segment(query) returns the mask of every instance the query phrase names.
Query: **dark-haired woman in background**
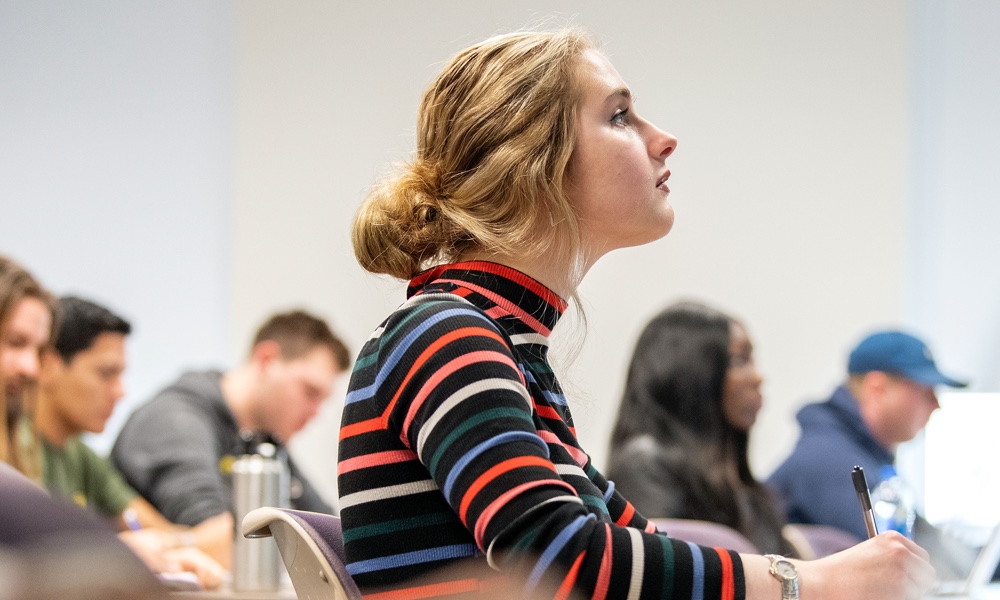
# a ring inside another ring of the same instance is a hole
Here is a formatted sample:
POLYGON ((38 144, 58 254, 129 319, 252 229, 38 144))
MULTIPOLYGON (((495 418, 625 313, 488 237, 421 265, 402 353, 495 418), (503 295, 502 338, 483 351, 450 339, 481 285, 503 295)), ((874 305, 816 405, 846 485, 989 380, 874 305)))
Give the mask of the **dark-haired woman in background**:
POLYGON ((741 322, 701 303, 685 302, 670 306, 649 322, 638 340, 628 372, 625 389, 611 441, 608 476, 641 513, 651 517, 696 519, 720 523, 739 531, 763 552, 795 555, 792 545, 782 535, 783 522, 768 489, 754 478, 748 462, 748 436, 762 403, 760 388, 762 380, 753 360, 753 346, 741 322))

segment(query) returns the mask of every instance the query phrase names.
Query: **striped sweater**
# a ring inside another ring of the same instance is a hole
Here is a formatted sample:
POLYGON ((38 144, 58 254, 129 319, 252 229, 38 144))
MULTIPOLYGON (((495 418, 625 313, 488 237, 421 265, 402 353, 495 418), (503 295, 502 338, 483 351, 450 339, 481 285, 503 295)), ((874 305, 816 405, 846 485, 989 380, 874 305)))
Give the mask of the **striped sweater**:
POLYGON ((340 431, 338 475, 341 514, 348 570, 368 599, 439 597, 489 590, 516 583, 519 596, 741 600, 745 597, 742 565, 737 554, 674 540, 659 533, 597 471, 577 441, 568 405, 547 359, 548 337, 567 305, 556 294, 520 272, 495 263, 470 262, 434 268, 411 281, 407 301, 379 326, 364 346, 352 374, 340 431))

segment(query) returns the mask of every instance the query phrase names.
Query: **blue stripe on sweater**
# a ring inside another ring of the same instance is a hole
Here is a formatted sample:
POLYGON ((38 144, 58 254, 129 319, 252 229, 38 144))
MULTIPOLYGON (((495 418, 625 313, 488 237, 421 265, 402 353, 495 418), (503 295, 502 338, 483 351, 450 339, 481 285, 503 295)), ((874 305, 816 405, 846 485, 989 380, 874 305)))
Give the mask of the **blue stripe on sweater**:
POLYGON ((607 489, 604 495, 604 499, 605 503, 610 502, 614 494, 615 489, 615 485, 613 481, 609 480, 608 479, 607 484, 608 484, 607 489))
POLYGON ((404 337, 387 359, 382 368, 377 375, 373 384, 359 389, 350 391, 345 398, 345 405, 371 398, 415 341, 429 329, 445 319, 455 316, 472 316, 480 319, 489 325, 489 329, 496 331, 494 324, 486 317, 473 309, 465 308, 456 308, 443 311, 432 316, 404 337))
POLYGON ((547 445, 535 432, 517 431, 510 431, 492 437, 478 444, 463 455, 456 463, 449 472, 443 491, 445 498, 450 498, 452 488, 456 480, 467 466, 478 456, 487 450, 506 443, 521 440, 533 443, 543 449, 545 458, 549 458, 549 450, 547 445))
POLYGON ((553 539, 542 553, 538 561, 532 571, 526 584, 526 590, 529 596, 533 593, 535 588, 547 571, 558 554, 576 533, 580 531, 587 520, 596 520, 596 515, 588 514, 584 516, 578 516, 569 524, 553 539))
POLYGON ((691 542, 687 542, 692 554, 693 567, 692 572, 692 591, 691 600, 702 600, 704 593, 704 585, 705 571, 704 558, 702 554, 700 546, 691 542))
MULTIPOLYGON (((563 394, 550 391, 546 389, 539 389, 549 403, 562 406, 568 406, 568 402, 566 398, 563 394)), ((527 383, 531 383, 538 384, 532 372, 519 364, 520 369, 527 383)))
POLYGON ((410 552, 350 563, 346 565, 346 569, 352 576, 365 573, 443 560, 476 556, 480 554, 475 544, 456 544, 458 545, 443 546, 417 551, 410 552))

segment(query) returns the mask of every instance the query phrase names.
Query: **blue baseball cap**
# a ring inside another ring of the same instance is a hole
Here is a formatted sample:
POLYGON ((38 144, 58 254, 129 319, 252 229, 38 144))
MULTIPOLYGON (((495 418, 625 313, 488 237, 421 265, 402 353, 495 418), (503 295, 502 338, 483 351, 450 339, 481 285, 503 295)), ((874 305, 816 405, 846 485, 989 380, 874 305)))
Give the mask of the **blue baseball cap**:
POLYGON ((964 387, 968 384, 944 375, 938 369, 927 345, 917 337, 900 331, 888 330, 874 333, 863 339, 850 354, 848 364, 848 372, 852 375, 864 374, 873 371, 879 371, 902 377, 926 385, 943 385, 959 388, 964 387))

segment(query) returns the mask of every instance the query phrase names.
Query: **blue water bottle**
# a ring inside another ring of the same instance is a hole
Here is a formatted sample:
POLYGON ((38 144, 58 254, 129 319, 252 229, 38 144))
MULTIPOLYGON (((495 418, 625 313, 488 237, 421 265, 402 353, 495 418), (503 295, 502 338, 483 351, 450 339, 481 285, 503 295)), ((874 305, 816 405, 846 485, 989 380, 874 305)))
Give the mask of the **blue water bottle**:
POLYGON ((916 515, 914 498, 911 492, 896 472, 892 465, 885 465, 880 472, 880 481, 875 487, 871 494, 872 505, 875 521, 879 532, 896 531, 911 539, 916 515))

